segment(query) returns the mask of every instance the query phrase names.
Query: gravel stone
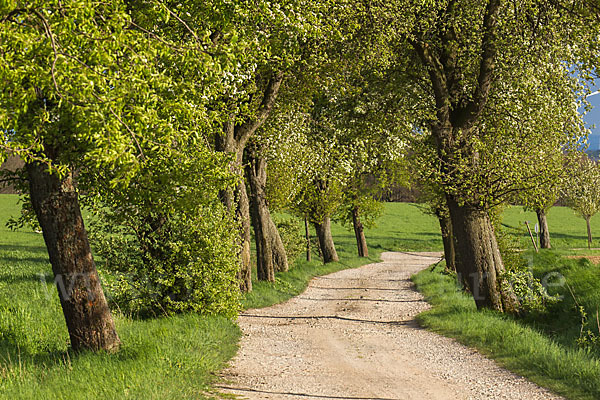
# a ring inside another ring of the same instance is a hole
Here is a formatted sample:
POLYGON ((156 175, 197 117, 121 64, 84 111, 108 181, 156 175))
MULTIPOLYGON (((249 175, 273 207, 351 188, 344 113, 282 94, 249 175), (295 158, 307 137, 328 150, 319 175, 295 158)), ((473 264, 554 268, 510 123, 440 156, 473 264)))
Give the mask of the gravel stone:
POLYGON ((382 262, 342 271, 313 279, 304 293, 282 304, 262 309, 247 310, 237 320, 244 333, 239 352, 223 375, 219 391, 248 399, 373 399, 377 400, 416 399, 421 400, 476 399, 545 400, 562 398, 497 365, 477 352, 450 339, 422 329, 415 321, 415 316, 429 307, 410 280, 410 276, 439 260, 440 253, 416 253, 388 252, 382 254, 382 262))

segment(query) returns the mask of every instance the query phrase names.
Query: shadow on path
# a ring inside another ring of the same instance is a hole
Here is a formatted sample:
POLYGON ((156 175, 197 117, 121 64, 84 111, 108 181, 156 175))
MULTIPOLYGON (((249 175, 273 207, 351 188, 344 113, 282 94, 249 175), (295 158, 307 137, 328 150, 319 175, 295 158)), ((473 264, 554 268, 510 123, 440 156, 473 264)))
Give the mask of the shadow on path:
POLYGON ((353 322, 367 323, 388 325, 397 326, 408 326, 420 329, 422 329, 418 323, 413 319, 409 320, 393 321, 379 321, 369 320, 354 318, 332 315, 312 316, 276 316, 268 315, 246 314, 240 314, 241 317, 255 318, 276 319, 299 320, 322 319, 334 319, 353 322))
POLYGON ((320 395, 313 395, 305 393, 301 393, 281 392, 261 390, 246 388, 239 388, 227 386, 216 386, 217 388, 230 390, 242 392, 247 392, 269 394, 281 395, 298 397, 307 398, 330 399, 353 400, 401 400, 399 399, 391 398, 369 397, 348 397, 346 396, 342 397, 338 396, 320 395))
POLYGON ((376 302, 399 303, 410 303, 414 302, 417 303, 424 301, 419 299, 413 300, 393 300, 381 299, 359 298, 325 298, 321 299, 298 296, 297 298, 299 299, 313 301, 355 301, 376 302))

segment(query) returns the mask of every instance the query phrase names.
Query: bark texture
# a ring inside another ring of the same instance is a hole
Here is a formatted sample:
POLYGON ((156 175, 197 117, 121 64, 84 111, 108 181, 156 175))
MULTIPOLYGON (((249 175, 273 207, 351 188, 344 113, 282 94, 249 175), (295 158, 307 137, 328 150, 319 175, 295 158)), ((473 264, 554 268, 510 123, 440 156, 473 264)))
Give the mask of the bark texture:
POLYGON ((363 225, 360 220, 360 213, 359 208, 356 206, 352 208, 352 218, 355 235, 356 240, 357 244, 357 248, 359 257, 368 257, 368 249, 364 233, 364 229, 363 225))
POLYGON ((33 162, 26 165, 30 188, 31 201, 42 230, 49 256, 62 308, 69 334, 72 348, 76 350, 96 350, 116 351, 119 347, 120 343, 110 311, 102 289, 95 265, 81 214, 78 196, 70 173, 64 179, 48 172, 46 166, 37 162, 33 162))
POLYGON ((466 283, 473 296, 478 309, 485 308, 509 312, 519 312, 519 301, 511 290, 501 290, 499 277, 505 270, 492 223, 487 213, 475 207, 460 204, 449 197, 448 202, 453 230, 455 237, 461 239, 456 241, 456 270, 461 280, 466 283))
POLYGON ((449 215, 446 210, 442 211, 436 211, 436 215, 438 219, 440 226, 442 237, 444 249, 444 257, 446 261, 446 269, 452 271, 456 271, 456 265, 455 242, 453 233, 452 228, 452 224, 451 219, 449 215))
MULTIPOLYGON (((230 210, 235 210, 236 218, 240 224, 239 243, 240 268, 238 272, 238 278, 241 292, 248 292, 252 290, 250 252, 250 221, 249 202, 244 181, 243 181, 231 189, 220 192, 221 202, 230 210)), ((235 139, 235 129, 233 123, 226 123, 223 136, 217 136, 215 146, 218 151, 233 153, 237 156, 231 166, 234 173, 240 174, 242 158, 238 151, 238 144, 235 139)))
POLYGON ((591 217, 589 216, 587 216, 585 217, 587 229, 588 245, 588 249, 591 249, 592 239, 591 227, 590 223, 591 217))
POLYGON ((234 190, 224 191, 221 195, 222 202, 229 209, 235 209, 237 218, 241 225, 240 238, 240 271, 238 275, 240 280, 240 289, 244 292, 252 291, 250 251, 250 210, 249 201, 243 177, 244 173, 242 165, 244 150, 249 139, 264 123, 272 110, 284 77, 284 73, 280 71, 272 74, 267 80, 262 93, 263 97, 253 118, 250 118, 240 125, 235 124, 236 115, 230 115, 230 121, 224 124, 223 134, 216 137, 215 146, 217 151, 231 153, 235 156, 231 166, 233 172, 240 175, 241 181, 234 190))
POLYGON ((309 263, 311 260, 311 242, 308 218, 306 216, 304 219, 305 230, 306 246, 306 259, 309 263))
POLYGON ((535 210, 537 215, 540 232, 540 248, 545 249, 551 249, 550 237, 546 215, 545 210, 540 208, 535 210))
POLYGON ((321 223, 316 223, 314 224, 318 239, 320 248, 324 263, 334 262, 339 260, 335 247, 332 236, 331 231, 331 224, 330 217, 325 217, 321 223))
POLYGON ((284 245, 278 230, 271 217, 268 207, 265 190, 267 177, 267 164, 265 159, 257 155, 257 153, 251 148, 246 150, 246 176, 249 184, 250 192, 250 210, 252 225, 254 229, 255 237, 257 261, 257 276, 259 280, 263 280, 275 282, 275 271, 287 271, 289 268, 287 256, 284 245))

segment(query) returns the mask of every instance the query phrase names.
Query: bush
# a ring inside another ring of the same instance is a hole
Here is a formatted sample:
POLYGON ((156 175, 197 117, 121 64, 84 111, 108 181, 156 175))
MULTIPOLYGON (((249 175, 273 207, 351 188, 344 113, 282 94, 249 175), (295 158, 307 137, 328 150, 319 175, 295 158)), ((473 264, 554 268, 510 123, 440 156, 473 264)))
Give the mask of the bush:
POLYGON ((295 217, 289 218, 280 218, 273 216, 274 222, 278 230, 282 240, 290 266, 292 266, 298 256, 305 251, 306 247, 305 239, 300 230, 299 227, 302 223, 300 219, 295 217))
POLYGON ((234 222, 222 211, 220 216, 213 210, 205 210, 197 216, 172 215, 163 221, 158 229, 152 230, 150 223, 131 218, 121 223, 116 233, 110 221, 115 221, 115 214, 105 214, 102 222, 98 221, 93 225, 93 240, 96 252, 105 260, 100 269, 109 301, 124 312, 139 315, 169 314, 190 311, 206 314, 218 314, 233 317, 239 309, 240 296, 236 277, 239 264, 235 244, 235 229, 230 229, 234 222))
POLYGON ((559 297, 555 296, 550 296, 540 280, 535 277, 530 269, 528 264, 518 249, 518 242, 517 238, 504 232, 498 222, 495 227, 498 243, 506 270, 499 278, 502 291, 512 290, 519 299, 521 306, 521 311, 526 313, 533 312, 545 312, 547 305, 555 303, 559 301, 559 297))
POLYGON ((219 191, 229 189, 234 182, 227 156, 194 146, 196 152, 191 154, 183 153, 176 158, 157 155, 147 158, 139 172, 126 186, 103 187, 93 181, 88 185, 89 191, 85 199, 95 216, 91 229, 92 246, 105 261, 100 267, 110 301, 124 312, 137 315, 170 314, 191 311, 206 314, 218 314, 234 317, 241 306, 237 273, 239 266, 239 231, 232 212, 226 210, 218 197, 219 191))

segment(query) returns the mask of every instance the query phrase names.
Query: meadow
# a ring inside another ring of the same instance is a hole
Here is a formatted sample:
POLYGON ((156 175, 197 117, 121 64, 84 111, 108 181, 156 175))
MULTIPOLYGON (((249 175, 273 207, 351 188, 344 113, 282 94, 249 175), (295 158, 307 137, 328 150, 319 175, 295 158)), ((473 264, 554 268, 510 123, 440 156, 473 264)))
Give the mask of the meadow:
MULTIPOLYGON (((0 195, 0 399, 80 399, 95 398, 194 399, 211 398, 214 394, 211 384, 215 382, 218 373, 235 353, 240 333, 234 321, 217 316, 182 315, 151 319, 132 319, 115 312, 118 332, 123 342, 122 350, 116 355, 71 352, 68 348, 68 338, 42 236, 26 228, 12 231, 4 226, 9 217, 18 215, 17 195, 0 195)), ((421 317, 422 323, 431 329, 453 336, 495 357, 509 367, 572 398, 594 398, 599 391, 600 371, 596 354, 591 350, 580 350, 575 343, 579 330, 581 317, 564 287, 556 288, 566 299, 550 310, 550 314, 531 316, 525 320, 516 320, 493 313, 476 313, 469 299, 457 291, 453 281, 438 271, 425 270, 416 280, 419 287, 435 306, 421 317), (510 343, 520 343, 535 352, 507 355, 510 343), (537 340, 555 350, 546 350, 537 340), (567 388, 574 385, 578 388, 569 392, 567 388), (522 340, 532 334, 536 339, 522 340)), ((311 277, 376 261, 382 251, 442 251, 442 245, 436 218, 422 213, 418 205, 404 203, 389 203, 376 227, 366 231, 370 254, 368 259, 357 258, 353 232, 334 223, 332 230, 341 262, 324 265, 317 258, 308 264, 301 254, 289 272, 278 274, 276 283, 255 283, 253 292, 244 299, 243 308, 260 307, 283 301, 303 290, 311 277)), ((585 223, 567 209, 551 209, 549 220, 555 250, 531 256, 536 275, 559 270, 571 284, 577 302, 592 311, 599 305, 598 268, 587 260, 566 260, 561 254, 588 253, 569 249, 586 247, 585 223)), ((520 207, 511 207, 504 212, 504 227, 517 237, 524 250, 532 248, 523 221, 535 221, 535 214, 522 211, 520 207)), ((600 216, 592 219, 592 229, 600 229, 600 216)))

